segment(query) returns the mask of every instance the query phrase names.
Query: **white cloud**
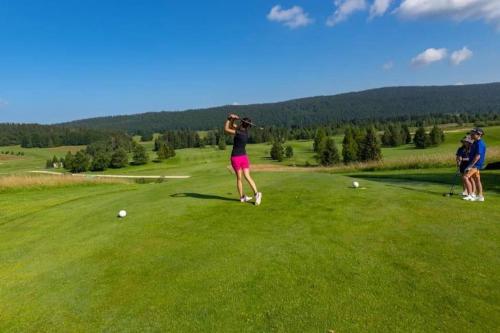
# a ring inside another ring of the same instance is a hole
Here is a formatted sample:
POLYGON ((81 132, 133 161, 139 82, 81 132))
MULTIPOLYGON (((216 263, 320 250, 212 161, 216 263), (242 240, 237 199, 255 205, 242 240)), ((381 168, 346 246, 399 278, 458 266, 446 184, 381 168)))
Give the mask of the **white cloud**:
POLYGON ((500 0, 402 0, 401 5, 395 11, 400 17, 408 19, 431 18, 448 18, 459 22, 467 20, 482 20, 495 26, 500 30, 500 0))
POLYGON ((385 14, 394 0, 375 0, 370 7, 370 19, 372 19, 378 16, 381 16, 385 14))
POLYGON ((238 106, 241 104, 238 102, 234 102, 230 105, 234 106, 238 106))
POLYGON ((418 55, 412 59, 411 63, 415 66, 423 66, 428 65, 432 63, 437 62, 444 60, 447 56, 447 49, 443 48, 437 49, 433 48, 429 48, 418 55))
POLYGON ((394 66, 394 62, 392 61, 393 60, 389 61, 383 64, 382 69, 383 67, 383 70, 387 71, 392 70, 394 66))
POLYGON ((463 86, 464 84, 464 82, 460 81, 458 82, 457 83, 456 81, 455 86, 463 86))
POLYGON ((466 46, 461 49, 453 52, 451 55, 450 59, 452 64, 456 66, 465 61, 469 59, 473 56, 473 52, 469 49, 466 46))
POLYGON ((284 9, 279 5, 275 5, 267 15, 268 20, 281 23, 292 29, 306 26, 314 22, 309 16, 302 8, 298 6, 294 6, 289 9, 284 9))
POLYGON ((359 11, 363 11, 367 9, 367 5, 366 0, 335 0, 334 3, 337 8, 333 14, 327 19, 326 24, 328 26, 334 26, 339 23, 348 19, 354 12, 359 11))

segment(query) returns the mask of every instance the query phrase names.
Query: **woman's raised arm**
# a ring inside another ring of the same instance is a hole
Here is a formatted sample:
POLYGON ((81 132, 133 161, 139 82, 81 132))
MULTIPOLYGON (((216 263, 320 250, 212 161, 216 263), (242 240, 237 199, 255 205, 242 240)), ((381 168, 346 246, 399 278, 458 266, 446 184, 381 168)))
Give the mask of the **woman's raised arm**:
POLYGON ((230 114, 227 119, 225 123, 224 129, 225 133, 232 135, 235 135, 236 131, 235 130, 236 127, 234 123, 235 120, 239 119, 238 115, 230 114))

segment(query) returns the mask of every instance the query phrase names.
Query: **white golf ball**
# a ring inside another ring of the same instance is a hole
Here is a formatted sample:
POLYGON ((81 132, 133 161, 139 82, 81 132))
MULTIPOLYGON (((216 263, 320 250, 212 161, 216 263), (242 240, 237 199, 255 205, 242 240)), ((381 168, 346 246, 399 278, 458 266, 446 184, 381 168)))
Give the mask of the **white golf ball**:
POLYGON ((359 183, 355 181, 352 183, 353 188, 354 187, 355 188, 359 188, 359 183))
POLYGON ((122 218, 123 218, 127 216, 127 212, 124 210, 120 210, 118 214, 119 217, 122 218))

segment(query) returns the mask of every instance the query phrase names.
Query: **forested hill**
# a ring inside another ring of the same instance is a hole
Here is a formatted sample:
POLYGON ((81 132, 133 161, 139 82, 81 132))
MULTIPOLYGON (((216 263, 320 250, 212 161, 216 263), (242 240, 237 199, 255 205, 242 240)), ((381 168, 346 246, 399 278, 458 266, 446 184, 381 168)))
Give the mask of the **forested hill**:
POLYGON ((500 83, 453 86, 393 87, 375 89, 329 96, 322 96, 299 99, 275 103, 233 106, 223 106, 204 109, 170 112, 152 112, 140 114, 123 116, 112 116, 80 120, 63 124, 69 126, 87 127, 97 129, 105 129, 123 130, 130 133, 141 132, 158 132, 174 129, 191 129, 200 130, 220 127, 227 114, 231 112, 250 117, 257 123, 265 126, 305 126, 342 121, 374 119, 404 119, 410 117, 420 117, 429 115, 467 113, 473 114, 494 112, 500 114, 500 83))

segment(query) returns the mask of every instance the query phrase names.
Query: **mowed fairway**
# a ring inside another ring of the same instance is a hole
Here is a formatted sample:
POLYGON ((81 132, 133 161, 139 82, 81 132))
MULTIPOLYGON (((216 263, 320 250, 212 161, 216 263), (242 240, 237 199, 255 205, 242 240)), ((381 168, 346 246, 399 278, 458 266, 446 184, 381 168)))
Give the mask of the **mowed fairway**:
MULTIPOLYGON (((102 331, 125 332, 152 331, 187 332, 385 332, 401 331, 492 332, 500 328, 500 171, 484 172, 487 189, 485 203, 465 203, 457 197, 446 198, 453 169, 440 169, 330 174, 326 172, 258 172, 254 177, 265 196, 261 207, 238 203, 233 176, 226 170, 228 151, 181 150, 175 159, 162 164, 154 163, 121 171, 131 174, 189 174, 192 178, 149 184, 72 184, 64 186, 0 190, 0 332, 85 332, 102 331), (127 209, 128 215, 124 220, 115 217, 120 209, 127 209), (363 189, 349 188, 353 179, 360 181, 363 189)), ((254 146, 253 161, 262 158, 265 145, 254 146)), ((11 168, 7 161, 4 170, 11 168)))
POLYGON ((397 331, 494 331, 499 327, 500 207, 498 194, 492 193, 484 204, 466 204, 459 200, 441 197, 444 185, 405 184, 404 188, 390 183, 362 180, 366 190, 349 190, 350 177, 313 173, 258 173, 256 177, 266 197, 260 208, 234 201, 233 179, 223 169, 187 180, 145 185, 132 184, 73 186, 44 190, 37 189, 5 192, 0 195, 0 331, 207 331, 304 332, 397 331), (129 216, 122 221, 114 217, 120 208, 128 209, 129 216))

